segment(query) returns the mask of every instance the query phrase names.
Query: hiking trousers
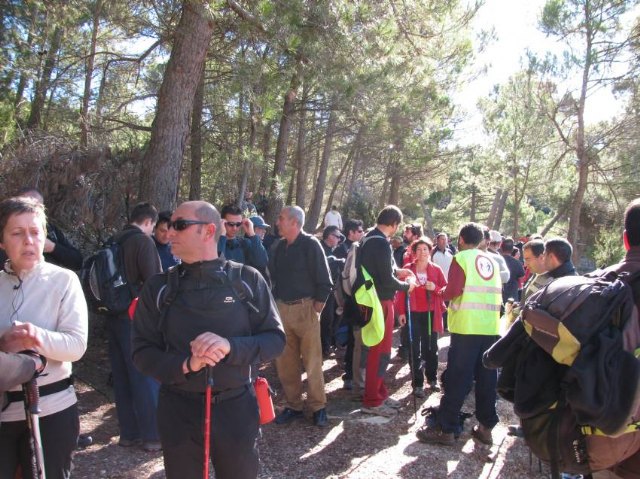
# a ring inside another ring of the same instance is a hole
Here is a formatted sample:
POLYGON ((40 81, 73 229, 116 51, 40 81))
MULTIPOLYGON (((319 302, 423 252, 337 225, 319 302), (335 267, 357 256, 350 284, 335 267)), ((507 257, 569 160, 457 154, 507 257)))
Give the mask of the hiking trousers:
MULTIPOLYGON (((39 417, 40 430, 44 456, 45 474, 48 479, 68 479, 71 475, 73 452, 76 448, 79 431, 79 416, 77 403, 68 408, 50 415, 39 417)), ((26 420, 1 423, 0 429, 0 479, 13 478, 18 464, 22 465, 23 479, 32 479, 31 464, 30 434, 26 420)))
POLYGON ((437 380, 438 355, 438 333, 432 330, 431 318, 432 312, 411 312, 412 342, 411 347, 413 371, 413 379, 412 386, 422 388, 424 384, 424 377, 426 376, 428 382, 433 382, 437 380))
POLYGON ((389 396, 388 391, 384 383, 384 379, 387 367, 390 361, 390 357, 392 342, 394 319, 394 307, 393 300, 382 300, 381 303, 385 320, 385 329, 382 341, 376 345, 368 348, 366 364, 365 387, 363 402, 363 407, 375 407, 381 405, 389 396))
POLYGON ((157 442, 158 438, 156 412, 158 397, 159 384, 156 380, 141 373, 133 364, 131 343, 132 323, 127 314, 111 317, 106 321, 109 343, 109 355, 112 371, 116 409, 120 431, 120 438, 131 441, 141 439, 146 442, 157 442))
MULTIPOLYGON (((210 456, 217 479, 253 479, 257 477, 259 464, 257 446, 256 442, 259 434, 259 413, 253 387, 249 386, 220 401, 213 397, 211 407, 210 456)), ((163 453, 166 479, 189 479, 202 477, 204 451, 203 425, 204 421, 204 393, 191 393, 172 390, 163 387, 160 391, 158 407, 158 424, 163 453)))
POLYGON ((496 410, 496 397, 497 371, 485 368, 482 363, 482 357, 485 351, 497 340, 497 336, 451 334, 451 338, 444 387, 444 394, 441 400, 438 412, 438 423, 444 432, 456 432, 459 428, 459 415, 466 396, 475 380, 475 414, 478 422, 490 430, 499 422, 496 410))
POLYGON ((323 362, 320 335, 320 314, 313 309, 313 300, 309 297, 298 304, 286 304, 277 300, 277 305, 282 321, 286 335, 286 344, 283 352, 276 360, 276 365, 278 376, 283 388, 288 408, 301 412, 304 408, 302 395, 303 389, 302 377, 303 367, 307 374, 307 404, 312 413, 325 407, 326 403, 325 386, 322 366, 323 362))

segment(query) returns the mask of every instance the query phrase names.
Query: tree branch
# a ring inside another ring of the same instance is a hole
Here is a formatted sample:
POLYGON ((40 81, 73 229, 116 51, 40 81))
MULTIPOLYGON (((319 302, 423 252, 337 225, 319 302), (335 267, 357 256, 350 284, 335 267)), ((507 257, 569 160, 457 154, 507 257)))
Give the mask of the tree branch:
POLYGON ((227 0, 228 6, 242 19, 246 21, 256 28, 260 33, 266 34, 267 32, 263 24, 252 14, 243 8, 239 3, 234 0, 227 0))

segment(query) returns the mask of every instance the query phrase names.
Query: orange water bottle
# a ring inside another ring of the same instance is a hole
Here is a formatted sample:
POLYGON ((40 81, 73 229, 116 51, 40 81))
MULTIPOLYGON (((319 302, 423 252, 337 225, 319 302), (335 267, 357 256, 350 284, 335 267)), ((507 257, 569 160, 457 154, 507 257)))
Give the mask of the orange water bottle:
POLYGON ((266 378, 258 376, 255 381, 254 385, 256 397, 259 409, 260 419, 260 425, 266 424, 274 420, 275 416, 275 413, 271 395, 271 390, 267 381, 266 378))

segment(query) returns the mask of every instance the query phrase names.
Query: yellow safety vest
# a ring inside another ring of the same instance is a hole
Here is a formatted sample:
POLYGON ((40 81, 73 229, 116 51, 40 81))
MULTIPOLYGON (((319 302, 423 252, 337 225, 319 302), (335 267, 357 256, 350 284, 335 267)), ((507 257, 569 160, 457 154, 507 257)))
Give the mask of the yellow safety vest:
POLYGON ((499 335, 499 319, 501 303, 502 285, 497 264, 488 255, 477 249, 471 249, 458 252, 454 258, 465 274, 466 280, 462 294, 450 301, 448 312, 448 323, 449 331, 456 334, 499 335))

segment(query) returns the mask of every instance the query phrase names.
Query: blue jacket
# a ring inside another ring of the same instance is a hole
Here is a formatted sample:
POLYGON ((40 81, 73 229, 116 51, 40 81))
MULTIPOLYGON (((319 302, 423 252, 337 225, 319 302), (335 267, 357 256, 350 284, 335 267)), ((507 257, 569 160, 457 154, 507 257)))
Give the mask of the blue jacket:
POLYGON ((226 236, 221 236, 218 242, 218 251, 220 255, 224 255, 225 259, 234 261, 254 267, 264 275, 268 262, 268 258, 267 253, 258 235, 251 237, 237 237, 229 241, 226 236))

